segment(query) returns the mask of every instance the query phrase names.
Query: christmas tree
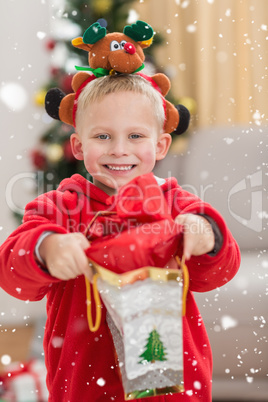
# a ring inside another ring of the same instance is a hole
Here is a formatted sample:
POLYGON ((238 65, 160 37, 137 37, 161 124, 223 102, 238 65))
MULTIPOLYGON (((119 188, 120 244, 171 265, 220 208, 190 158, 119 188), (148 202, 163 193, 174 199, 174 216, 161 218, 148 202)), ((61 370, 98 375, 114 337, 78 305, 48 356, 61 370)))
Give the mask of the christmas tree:
POLYGON ((142 360, 138 362, 141 364, 154 363, 156 360, 163 361, 167 360, 165 356, 166 356, 164 345, 160 339, 160 335, 154 328, 150 333, 145 347, 145 351, 139 356, 140 358, 141 356, 142 360))
MULTIPOLYGON (((46 50, 51 53, 52 64, 50 70, 50 76, 48 82, 44 84, 36 95, 35 102, 44 109, 44 99, 47 92, 50 88, 57 87, 67 94, 72 92, 71 83, 73 76, 76 72, 75 65, 82 66, 88 66, 87 53, 72 46, 71 41, 75 36, 83 36, 83 34, 90 25, 97 21, 111 32, 115 31, 122 32, 124 26, 133 23, 138 17, 135 12, 131 7, 132 0, 65 0, 65 8, 61 13, 61 17, 57 21, 58 27, 55 31, 55 37, 49 38, 46 43, 46 50), (66 57, 61 57, 63 53, 66 57)), ((42 135, 36 147, 31 153, 31 158, 34 168, 38 171, 37 178, 37 187, 39 192, 45 192, 56 188, 63 178, 69 177, 75 173, 79 173, 90 179, 90 178, 84 167, 83 162, 75 159, 71 150, 69 138, 73 131, 72 127, 61 122, 48 120, 48 128, 42 135)), ((152 61, 152 48, 161 43, 161 35, 155 35, 154 42, 149 51, 146 50, 145 70, 145 74, 152 75, 156 70, 152 61)))

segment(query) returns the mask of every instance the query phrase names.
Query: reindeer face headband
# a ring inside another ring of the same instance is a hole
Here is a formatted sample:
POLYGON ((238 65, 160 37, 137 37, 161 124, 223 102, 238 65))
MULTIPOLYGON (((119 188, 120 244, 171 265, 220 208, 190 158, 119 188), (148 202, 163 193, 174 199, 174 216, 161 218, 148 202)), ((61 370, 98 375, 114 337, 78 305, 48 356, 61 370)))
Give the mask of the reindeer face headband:
MULTIPOLYGON (((125 27, 123 33, 118 32, 106 34, 106 29, 97 22, 90 26, 85 32, 83 37, 75 38, 71 43, 76 47, 88 51, 88 58, 90 67, 75 67, 79 70, 83 70, 74 75, 72 82, 73 93, 66 95, 58 88, 54 88, 48 91, 45 101, 46 112, 53 118, 60 120, 71 125, 75 125, 75 116, 77 104, 77 98, 86 84, 93 79, 110 74, 135 74, 143 68, 144 55, 143 49, 151 45, 153 36, 153 30, 149 25, 142 21, 137 21, 136 23, 125 27)), ((188 111, 184 106, 180 105, 175 106, 164 98, 170 89, 170 82, 167 76, 159 72, 151 77, 141 74, 149 83, 162 94, 166 118, 164 128, 165 132, 180 134, 186 131, 188 127, 190 116, 188 111)))

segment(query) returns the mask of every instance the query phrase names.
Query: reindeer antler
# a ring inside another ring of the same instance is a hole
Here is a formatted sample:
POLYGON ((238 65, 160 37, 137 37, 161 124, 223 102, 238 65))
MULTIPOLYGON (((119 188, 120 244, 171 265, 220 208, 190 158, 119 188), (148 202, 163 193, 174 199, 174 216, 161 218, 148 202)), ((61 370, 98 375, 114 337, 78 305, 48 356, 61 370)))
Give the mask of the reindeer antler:
POLYGON ((153 29, 151 26, 143 21, 138 21, 130 26, 129 25, 125 26, 123 31, 125 35, 129 36, 129 37, 138 42, 143 41, 145 41, 152 38, 154 34, 153 29))
POLYGON ((96 22, 90 26, 84 33, 83 38, 83 42, 87 44, 93 44, 100 40, 101 39, 106 36, 106 28, 101 26, 99 23, 100 22, 96 22))

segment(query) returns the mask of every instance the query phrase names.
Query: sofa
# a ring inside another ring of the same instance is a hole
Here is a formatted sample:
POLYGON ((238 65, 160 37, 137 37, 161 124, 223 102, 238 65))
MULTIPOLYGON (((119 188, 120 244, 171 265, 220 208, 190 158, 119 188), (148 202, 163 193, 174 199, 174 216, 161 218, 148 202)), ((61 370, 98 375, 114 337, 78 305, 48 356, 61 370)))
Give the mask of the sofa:
POLYGON ((199 196, 218 210, 223 216, 240 247, 242 260, 239 272, 234 279, 223 287, 210 292, 194 294, 208 332, 214 357, 213 381, 213 401, 268 401, 268 305, 267 301, 268 289, 268 143, 268 127, 252 126, 213 127, 195 130, 184 137, 175 139, 173 146, 166 159, 157 163, 154 174, 161 177, 175 176, 182 187, 199 196))

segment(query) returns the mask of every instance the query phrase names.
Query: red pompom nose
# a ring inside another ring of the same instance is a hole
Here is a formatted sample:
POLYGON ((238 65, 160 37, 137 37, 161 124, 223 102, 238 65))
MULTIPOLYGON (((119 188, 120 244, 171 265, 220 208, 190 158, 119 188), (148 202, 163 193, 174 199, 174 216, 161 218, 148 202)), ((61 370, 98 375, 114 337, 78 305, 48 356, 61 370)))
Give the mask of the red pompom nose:
POLYGON ((131 55, 134 54, 135 54, 136 50, 135 46, 132 43, 126 42, 124 46, 124 50, 131 55))

